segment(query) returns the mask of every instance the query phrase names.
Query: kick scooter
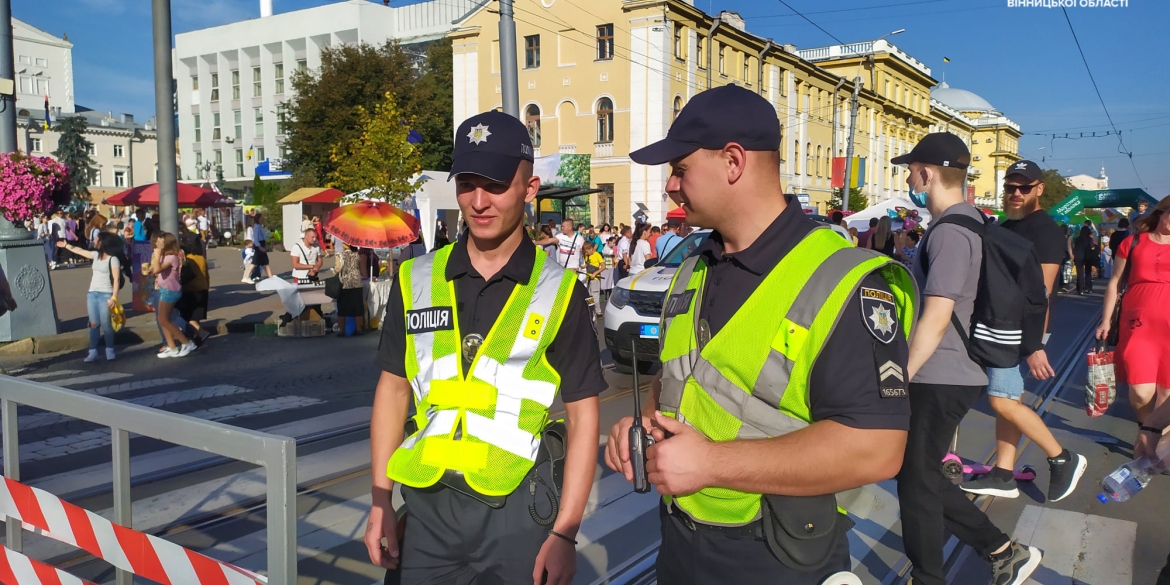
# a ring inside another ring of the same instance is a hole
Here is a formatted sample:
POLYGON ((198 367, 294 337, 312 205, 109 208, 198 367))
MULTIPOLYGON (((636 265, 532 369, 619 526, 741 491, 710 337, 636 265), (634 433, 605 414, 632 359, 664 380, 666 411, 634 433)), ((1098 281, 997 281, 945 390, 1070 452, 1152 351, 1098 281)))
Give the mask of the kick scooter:
MULTIPOLYGON (((961 478, 965 475, 984 475, 990 472, 993 467, 975 463, 966 464, 957 454, 958 429, 956 431, 948 452, 942 461, 942 469, 945 477, 949 480, 953 481, 961 478)), ((1030 465, 1024 465, 1012 473, 1017 481, 1032 482, 1036 477, 1036 470, 1030 465)))

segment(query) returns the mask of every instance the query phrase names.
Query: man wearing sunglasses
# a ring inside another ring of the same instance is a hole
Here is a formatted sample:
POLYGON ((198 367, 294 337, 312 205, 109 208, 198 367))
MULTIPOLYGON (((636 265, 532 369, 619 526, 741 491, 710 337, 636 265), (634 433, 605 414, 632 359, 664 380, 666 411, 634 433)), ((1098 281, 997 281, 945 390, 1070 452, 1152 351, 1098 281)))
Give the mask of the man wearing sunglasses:
MULTIPOLYGON (((1019 403, 1024 387, 1022 368, 1026 368, 1038 380, 1045 380, 1055 375, 1043 348, 1028 356, 1021 368, 988 368, 988 392, 990 404, 996 413, 997 456, 995 466, 990 473, 962 484, 962 490, 972 493, 1010 498, 1018 497, 1019 493, 1012 471, 1016 456, 1016 448, 1022 435, 1026 436, 1046 453, 1051 472, 1048 494, 1048 501, 1059 501, 1072 493, 1087 467, 1085 456, 1072 453, 1062 447, 1035 411, 1019 403)), ((1007 218, 1003 227, 1031 241, 1043 272, 1047 293, 1051 295, 1057 275, 1066 253, 1065 240, 1061 229, 1047 212, 1041 208, 1039 201, 1044 191, 1042 169, 1032 161, 1022 160, 1010 166, 1004 181, 1003 207, 1007 218)))

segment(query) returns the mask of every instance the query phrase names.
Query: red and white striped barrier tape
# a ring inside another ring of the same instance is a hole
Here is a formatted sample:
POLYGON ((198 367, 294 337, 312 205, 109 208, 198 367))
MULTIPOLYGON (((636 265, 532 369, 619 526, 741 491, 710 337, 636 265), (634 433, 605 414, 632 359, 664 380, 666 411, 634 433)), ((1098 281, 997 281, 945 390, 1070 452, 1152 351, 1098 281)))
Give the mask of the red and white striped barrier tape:
POLYGON ((89 581, 78 578, 70 574, 6 548, 1 548, 0 553, 0 583, 7 585, 96 585, 89 581))
MULTIPOLYGON (((0 487, 0 514, 15 518, 57 540, 81 548, 118 568, 165 585, 266 585, 264 577, 194 552, 160 538, 118 525, 94 513, 64 501, 45 491, 5 478, 0 487)), ((38 580, 17 579, 5 585, 61 584, 84 583, 72 576, 70 581, 55 581, 42 578, 38 580)))

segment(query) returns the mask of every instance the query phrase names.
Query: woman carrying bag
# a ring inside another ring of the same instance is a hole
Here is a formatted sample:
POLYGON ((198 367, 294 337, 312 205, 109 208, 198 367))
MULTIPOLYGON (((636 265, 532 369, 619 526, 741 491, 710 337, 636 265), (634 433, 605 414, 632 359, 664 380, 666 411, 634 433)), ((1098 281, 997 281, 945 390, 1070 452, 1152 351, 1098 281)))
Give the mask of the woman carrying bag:
POLYGON ((88 363, 96 361, 98 356, 98 345, 103 336, 106 344, 106 360, 111 361, 116 359, 114 344, 115 331, 111 319, 111 310, 118 304, 117 296, 122 284, 122 264, 118 257, 122 254, 123 241, 113 234, 103 232, 98 234, 98 247, 94 252, 77 247, 65 240, 58 241, 57 246, 72 254, 92 260, 91 268, 92 276, 87 295, 87 309, 89 320, 89 351, 84 361, 88 363))

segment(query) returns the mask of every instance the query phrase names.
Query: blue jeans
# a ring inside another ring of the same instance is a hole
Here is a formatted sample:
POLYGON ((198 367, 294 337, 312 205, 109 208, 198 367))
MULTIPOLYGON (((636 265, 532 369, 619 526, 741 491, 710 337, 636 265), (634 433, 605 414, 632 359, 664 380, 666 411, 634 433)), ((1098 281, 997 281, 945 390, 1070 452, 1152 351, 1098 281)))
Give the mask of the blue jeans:
POLYGON ((100 338, 104 335, 106 347, 110 350, 114 348, 115 333, 112 327, 110 309, 107 303, 112 293, 96 291, 88 291, 87 296, 87 306, 89 322, 99 327, 89 327, 89 349, 94 350, 98 348, 100 338))
POLYGON ((1018 366, 1014 368, 987 368, 988 382, 988 395, 1003 398, 1019 401, 1024 390, 1023 374, 1020 368, 1025 366, 1018 366))
MULTIPOLYGON (((189 328, 187 323, 181 317, 177 309, 173 308, 169 317, 170 321, 181 331, 186 335, 189 328)), ((146 304, 152 307, 157 311, 159 306, 160 292, 158 288, 154 288, 146 304)), ((166 339, 161 326, 157 322, 157 317, 156 322, 160 335, 160 339, 166 339)))

